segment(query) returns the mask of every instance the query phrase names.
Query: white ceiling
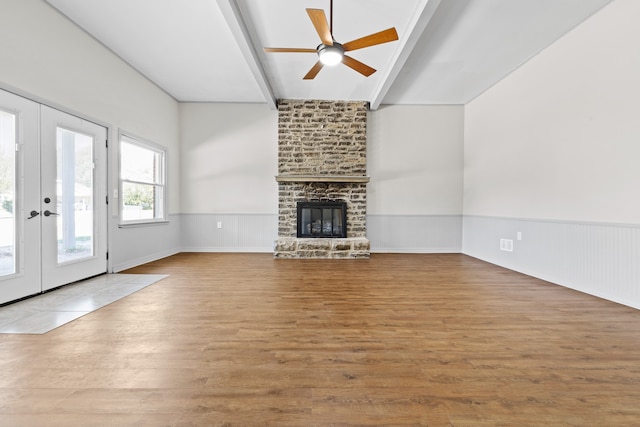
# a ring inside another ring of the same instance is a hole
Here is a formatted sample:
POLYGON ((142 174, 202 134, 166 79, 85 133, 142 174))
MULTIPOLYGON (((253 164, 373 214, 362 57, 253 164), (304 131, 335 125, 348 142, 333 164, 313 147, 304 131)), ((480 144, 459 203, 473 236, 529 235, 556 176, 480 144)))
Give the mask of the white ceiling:
POLYGON ((369 101, 373 110, 382 104, 466 104, 612 0, 333 0, 333 36, 342 43, 392 27, 396 28, 400 40, 351 52, 350 56, 378 70, 371 77, 365 77, 342 64, 335 67, 324 67, 313 81, 301 79, 317 61, 316 53, 264 53, 262 47, 289 47, 314 48, 321 42, 305 10, 309 8, 324 9, 329 18, 329 0, 46 0, 178 101, 213 102, 247 102, 275 104, 277 99, 328 99, 369 101))

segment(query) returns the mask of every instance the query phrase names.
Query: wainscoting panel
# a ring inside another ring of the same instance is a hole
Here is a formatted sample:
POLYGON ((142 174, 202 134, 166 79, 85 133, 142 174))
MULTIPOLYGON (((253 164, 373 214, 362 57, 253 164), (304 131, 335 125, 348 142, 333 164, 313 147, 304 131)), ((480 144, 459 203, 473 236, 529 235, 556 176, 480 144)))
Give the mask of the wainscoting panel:
POLYGON ((371 252, 420 253, 459 253, 462 249, 462 215, 367 215, 367 235, 371 244, 371 252))
POLYGON ((640 309, 640 225, 608 224, 537 220, 475 216, 465 216, 463 223, 463 239, 462 252, 473 257, 596 296, 640 309), (500 239, 512 240, 512 252, 500 249, 500 239))
POLYGON ((117 272, 166 257, 180 252, 180 237, 181 215, 169 215, 169 223, 120 228, 113 222, 110 249, 110 258, 111 265, 110 272, 117 272))
POLYGON ((277 214, 182 214, 182 236, 181 243, 183 252, 273 252, 275 241, 277 237, 277 228, 278 218, 277 214), (222 228, 217 228, 219 223, 222 228))

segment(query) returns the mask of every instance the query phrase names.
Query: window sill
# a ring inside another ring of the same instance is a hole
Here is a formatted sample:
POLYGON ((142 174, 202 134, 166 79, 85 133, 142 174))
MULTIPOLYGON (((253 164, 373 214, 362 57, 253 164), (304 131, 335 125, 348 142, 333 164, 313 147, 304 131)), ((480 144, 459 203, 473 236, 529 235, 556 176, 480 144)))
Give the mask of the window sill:
POLYGON ((168 220, 161 220, 159 221, 146 222, 142 222, 122 223, 118 224, 118 228, 131 228, 146 227, 160 225, 166 225, 170 223, 170 221, 168 220))

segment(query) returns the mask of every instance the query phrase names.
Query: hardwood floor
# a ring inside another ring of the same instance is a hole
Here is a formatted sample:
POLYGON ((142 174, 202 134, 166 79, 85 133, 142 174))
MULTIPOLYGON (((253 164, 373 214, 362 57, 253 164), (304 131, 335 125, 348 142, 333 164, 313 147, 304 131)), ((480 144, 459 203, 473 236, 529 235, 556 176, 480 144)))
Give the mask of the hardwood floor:
POLYGON ((437 255, 373 254, 370 260, 274 260, 270 254, 238 254, 184 253, 123 272, 169 274, 168 278, 44 335, 0 335, 0 426, 228 426, 232 425, 319 426, 374 425, 493 426, 640 426, 640 311, 585 295, 457 254, 437 255))

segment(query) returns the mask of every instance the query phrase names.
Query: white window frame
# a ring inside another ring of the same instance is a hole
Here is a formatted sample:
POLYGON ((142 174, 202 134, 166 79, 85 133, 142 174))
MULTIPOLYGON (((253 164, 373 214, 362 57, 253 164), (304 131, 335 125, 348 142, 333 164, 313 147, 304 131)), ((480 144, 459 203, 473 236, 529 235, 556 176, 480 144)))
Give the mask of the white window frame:
POLYGON ((168 223, 168 216, 167 209, 168 205, 167 186, 167 149, 164 147, 144 139, 136 136, 131 133, 122 130, 119 132, 118 145, 118 176, 119 194, 118 201, 119 227, 150 225, 157 224, 168 223), (145 182, 128 179, 123 177, 122 162, 122 151, 121 147, 123 142, 151 151, 161 156, 160 165, 162 169, 160 172, 160 182, 145 182), (162 215, 158 217, 144 219, 126 220, 123 215, 124 211, 124 192, 123 188, 125 183, 152 185, 162 190, 162 201, 153 200, 156 204, 155 209, 161 209, 162 215))

